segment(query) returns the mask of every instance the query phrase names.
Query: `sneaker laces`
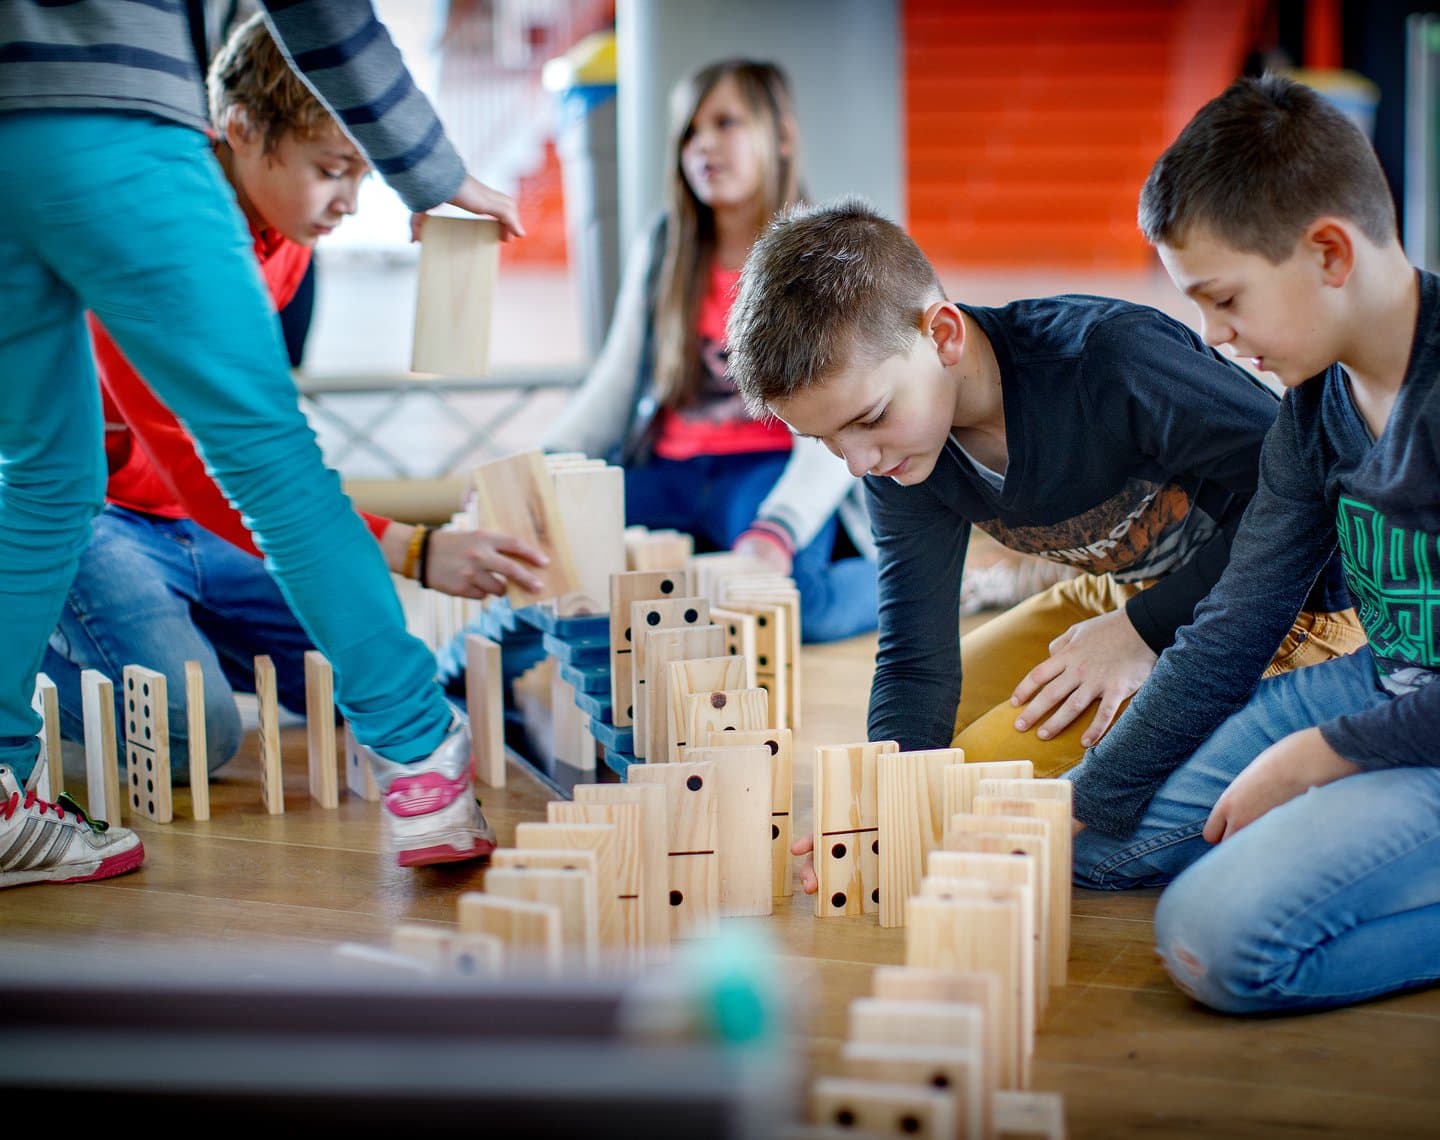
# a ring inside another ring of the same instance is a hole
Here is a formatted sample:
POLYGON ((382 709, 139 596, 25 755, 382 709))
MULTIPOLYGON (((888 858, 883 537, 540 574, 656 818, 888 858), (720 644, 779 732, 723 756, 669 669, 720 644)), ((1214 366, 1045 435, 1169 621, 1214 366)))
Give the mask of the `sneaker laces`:
MULTIPOLYGON (((40 799, 35 790, 31 788, 25 792, 24 809, 33 810, 43 817, 49 811, 54 811, 60 820, 65 820, 67 811, 76 816, 76 822, 88 825, 95 833, 102 833, 108 829, 108 822, 101 820, 93 820, 89 818, 80 804, 66 793, 62 792, 54 802, 40 799)), ((0 813, 7 822, 11 819, 20 803, 20 791, 15 791, 9 798, 0 813)))

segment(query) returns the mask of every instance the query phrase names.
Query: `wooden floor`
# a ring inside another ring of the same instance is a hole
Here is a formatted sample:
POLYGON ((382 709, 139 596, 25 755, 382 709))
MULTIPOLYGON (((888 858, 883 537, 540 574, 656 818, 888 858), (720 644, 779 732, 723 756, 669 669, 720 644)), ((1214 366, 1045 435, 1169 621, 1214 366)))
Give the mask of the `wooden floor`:
MULTIPOLYGON (((1230 1019, 1209 1014, 1173 989, 1152 954, 1153 891, 1117 895, 1075 891, 1070 985, 1054 998, 1038 1038, 1034 1087, 1064 1094, 1071 1137, 1440 1137, 1440 989, 1322 1015, 1279 1019, 1230 1019)), ((65 939, 103 950, 119 939, 385 944, 395 923, 408 919, 451 924, 460 892, 481 887, 484 871, 474 868, 401 871, 383 856, 379 806, 345 798, 337 811, 320 811, 306 798, 303 729, 285 731, 287 812, 272 818, 261 808, 254 738, 212 784, 213 819, 201 825, 188 820, 189 793, 176 789, 176 823, 138 826, 148 851, 142 870, 104 883, 63 887, 37 886, 0 892, 0 932, 6 940, 65 939)), ((872 966, 903 960, 903 931, 879 929, 874 919, 817 921, 799 894, 771 919, 728 920, 764 923, 786 955, 819 982, 811 1023, 799 1027, 799 1042, 814 1073, 836 1072, 847 1001, 869 991, 872 966)), ((873 639, 805 650, 804 718, 796 749, 796 824, 808 819, 811 776, 806 758, 815 744, 862 739, 873 639)), ((485 795, 486 810, 505 844, 520 821, 543 819, 547 790, 513 766, 509 788, 485 795)))

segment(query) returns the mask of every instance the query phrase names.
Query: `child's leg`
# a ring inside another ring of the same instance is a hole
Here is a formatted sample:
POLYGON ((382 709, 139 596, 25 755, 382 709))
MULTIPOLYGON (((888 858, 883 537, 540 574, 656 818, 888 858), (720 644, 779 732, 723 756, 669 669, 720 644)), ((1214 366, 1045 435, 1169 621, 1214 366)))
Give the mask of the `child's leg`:
POLYGON ((1387 699, 1377 683, 1370 652, 1365 651, 1262 681, 1247 704, 1223 723, 1158 789, 1134 835, 1119 840, 1085 828, 1074 839, 1074 881, 1085 888, 1114 890, 1165 885, 1212 849, 1200 834, 1215 802, 1240 772, 1266 748, 1289 735, 1339 716, 1359 712, 1387 699))
POLYGON ((180 525, 110 508, 98 516, 44 659, 44 668, 57 685, 65 737, 83 740, 82 669, 97 669, 111 679, 115 689, 117 743, 123 756, 125 741, 123 669, 133 663, 166 675, 172 779, 188 782, 188 733, 185 662, 198 660, 204 673, 207 763, 212 772, 236 754, 243 732, 232 692, 210 641, 199 631, 192 608, 197 580, 189 549, 180 525))
POLYGON ((1093 707, 1085 711, 1061 733, 1044 741, 1032 730, 1021 733, 1013 725, 1020 710, 1009 703, 1012 692, 1029 671, 1050 656, 1049 643, 1078 622, 1118 609, 1141 587, 1117 583, 1108 576, 1083 575, 1054 585, 990 620, 961 639, 962 695, 956 714, 954 747, 964 748, 968 762, 1010 759, 1032 759, 1036 776, 1053 777, 1078 764, 1085 750, 1079 741, 1093 716, 1093 707))
POLYGON ((1170 973, 1180 987, 1214 1009, 1234 1013, 1310 1010, 1343 1005, 1440 979, 1440 803, 1440 769, 1426 767, 1362 773, 1316 788, 1267 814, 1199 859, 1162 894, 1156 917, 1157 944, 1170 973))
POLYGON ((189 429, 225 492, 256 525, 258 540, 283 591, 336 668, 337 694, 360 739, 394 762, 418 761, 438 748, 451 728, 452 711, 434 681, 434 659, 421 643, 405 634, 403 614, 377 545, 341 493, 338 476, 326 467, 297 402, 275 316, 259 278, 243 222, 203 135, 142 116, 69 113, 13 117, 21 127, 6 126, 7 158, 34 189, 19 200, 27 215, 14 221, 40 236, 45 260, 102 319, 127 357, 189 429))

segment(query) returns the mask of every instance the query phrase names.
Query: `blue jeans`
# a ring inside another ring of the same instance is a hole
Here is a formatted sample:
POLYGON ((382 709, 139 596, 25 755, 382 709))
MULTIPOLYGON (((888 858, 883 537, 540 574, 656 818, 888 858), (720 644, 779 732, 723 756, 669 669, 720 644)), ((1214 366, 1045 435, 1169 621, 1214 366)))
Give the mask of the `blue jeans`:
MULTIPOLYGON (((654 458, 645 464, 625 470, 626 523, 657 529, 678 529, 704 540, 713 549, 726 550, 755 519, 758 508, 778 480, 789 458, 788 453, 773 452, 699 457, 683 461, 654 458)), ((801 597, 802 640, 814 643, 836 640, 875 630, 879 618, 876 565, 860 556, 831 561, 838 520, 833 514, 809 544, 795 554, 792 574, 801 597)))
POLYGON ((335 668, 337 700, 362 741, 398 763, 418 760, 437 748, 453 715, 434 679, 434 660, 421 643, 405 633, 402 610, 377 545, 340 490, 298 406, 276 317, 257 270, 244 220, 202 133, 144 115, 95 112, 0 113, 0 395, 0 725, 0 762, 27 776, 38 752, 39 718, 30 708, 34 679, 103 499, 105 476, 99 395, 83 315, 95 310, 131 363, 191 432, 222 489, 249 519, 283 594, 335 668))
POLYGON ((1120 841, 1086 829, 1074 839, 1076 884, 1109 890, 1168 884, 1156 911, 1157 947, 1177 985, 1213 1008, 1232 1013, 1313 1010, 1342 1005, 1440 980, 1440 767, 1412 767, 1360 773, 1312 790, 1273 810, 1213 849, 1199 834, 1220 792, 1264 749, 1291 733, 1393 700, 1377 681, 1370 652, 1365 650, 1262 681, 1247 705, 1227 720, 1159 789, 1134 836, 1120 841))
POLYGON ((289 710, 303 715, 305 706, 304 652, 314 647, 261 561, 188 520, 165 520, 109 505, 93 522, 92 535, 43 660, 43 669, 57 685, 63 737, 84 740, 80 674, 83 669, 97 669, 115 682, 119 751, 125 753, 120 679, 127 664, 140 664, 166 674, 172 774, 179 781, 188 780, 188 737, 184 662, 199 661, 204 675, 206 744, 210 771, 233 757, 244 735, 233 692, 254 692, 254 656, 267 653, 275 663, 280 700, 289 710))

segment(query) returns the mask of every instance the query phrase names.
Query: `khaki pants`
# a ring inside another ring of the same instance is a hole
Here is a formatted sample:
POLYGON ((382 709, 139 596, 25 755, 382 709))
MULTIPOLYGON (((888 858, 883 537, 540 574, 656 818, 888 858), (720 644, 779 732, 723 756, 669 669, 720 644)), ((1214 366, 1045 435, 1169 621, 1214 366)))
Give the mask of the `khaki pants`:
MULTIPOLYGON (((1010 704, 1009 697, 1026 674, 1049 655, 1048 643, 1076 623, 1117 609, 1149 583, 1120 584, 1107 576, 1082 575, 1044 590, 985 623, 962 640, 962 698, 956 712, 953 746, 964 749, 967 762, 1009 759, 1032 759, 1037 777, 1054 777, 1077 765, 1085 752, 1080 740, 1094 715, 1096 704, 1092 704, 1059 734, 1043 741, 1031 730, 1021 734, 1013 726, 1020 710, 1010 704)), ((1353 609, 1337 613, 1301 612, 1263 675, 1268 677, 1351 653, 1367 642, 1353 609)))

